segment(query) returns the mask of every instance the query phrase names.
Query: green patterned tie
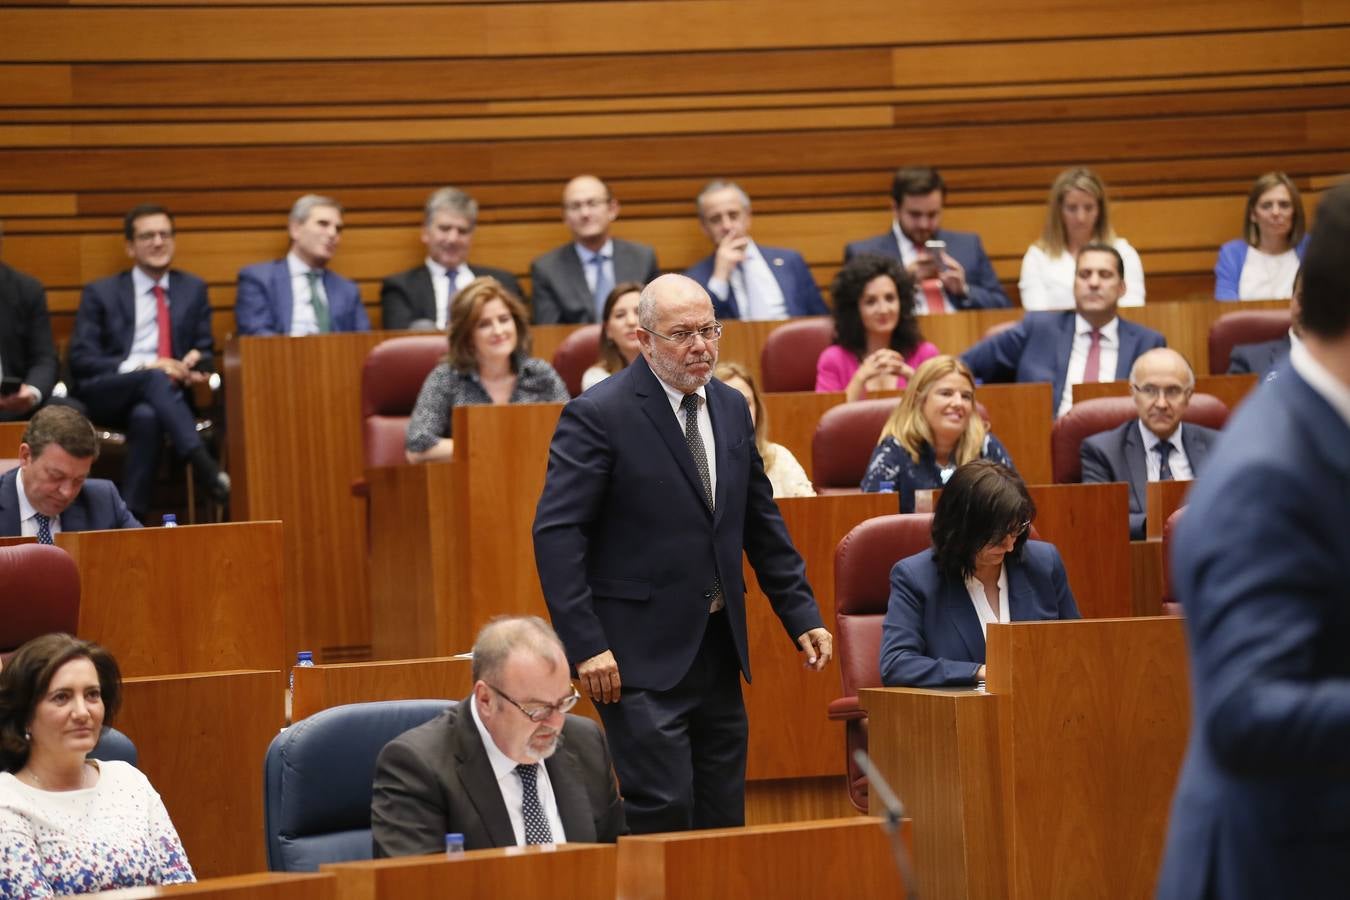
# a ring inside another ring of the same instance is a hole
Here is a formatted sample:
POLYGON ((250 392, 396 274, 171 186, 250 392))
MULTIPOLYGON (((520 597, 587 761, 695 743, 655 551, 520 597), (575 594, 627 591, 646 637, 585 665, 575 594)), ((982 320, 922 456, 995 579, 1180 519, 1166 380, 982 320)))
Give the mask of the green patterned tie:
POLYGON ((310 303, 314 312, 319 333, 329 333, 331 329, 330 317, 322 282, 322 272, 315 270, 310 270, 307 274, 310 293, 310 303))

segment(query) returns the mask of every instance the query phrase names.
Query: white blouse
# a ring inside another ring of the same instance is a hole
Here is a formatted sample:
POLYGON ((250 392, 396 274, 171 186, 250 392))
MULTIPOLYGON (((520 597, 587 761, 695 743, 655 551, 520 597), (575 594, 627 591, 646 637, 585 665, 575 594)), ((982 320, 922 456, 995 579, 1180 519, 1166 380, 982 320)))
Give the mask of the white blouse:
POLYGON ((1300 265, 1300 260, 1294 247, 1278 255, 1267 254, 1254 247, 1249 246, 1240 276, 1238 294, 1240 299, 1245 300, 1280 298, 1291 296, 1295 277, 1300 265))
MULTIPOLYGON (((1073 291, 1075 276, 1074 258, 1067 253, 1052 257, 1034 243, 1028 249, 1023 259, 1019 283, 1022 307, 1027 310, 1066 310, 1075 308, 1073 291)), ((1126 290, 1118 305, 1123 307, 1144 305, 1145 299, 1144 274, 1139 254, 1124 238, 1117 238, 1112 244, 1122 257, 1126 290)))

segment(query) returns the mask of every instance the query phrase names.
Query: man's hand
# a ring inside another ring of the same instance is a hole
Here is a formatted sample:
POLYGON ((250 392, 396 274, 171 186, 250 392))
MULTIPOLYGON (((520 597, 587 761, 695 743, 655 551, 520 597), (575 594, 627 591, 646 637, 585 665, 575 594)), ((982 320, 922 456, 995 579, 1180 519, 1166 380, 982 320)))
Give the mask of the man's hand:
POLYGON ((16 392, 7 396, 0 396, 0 411, 19 414, 26 414, 37 404, 37 391, 27 384, 22 384, 16 392))
POLYGON ((728 282, 732 272, 745 258, 749 239, 747 235, 731 232, 719 243, 714 260, 713 277, 728 282))
POLYGON ((963 266, 953 257, 943 251, 941 255, 943 267, 938 276, 942 283, 943 288, 949 297, 964 297, 967 293, 967 283, 963 266))
POLYGON ((577 666, 578 676, 587 695, 596 703, 611 703, 619 701, 621 684, 617 663, 611 651, 607 650, 584 661, 577 666))
POLYGON ((816 671, 822 671, 832 656, 832 636, 824 627, 811 629, 797 638, 798 644, 807 655, 805 666, 816 671))
POLYGON ((189 375, 189 367, 182 361, 167 357, 162 357, 149 364, 148 368, 161 370, 177 383, 185 382, 189 375))

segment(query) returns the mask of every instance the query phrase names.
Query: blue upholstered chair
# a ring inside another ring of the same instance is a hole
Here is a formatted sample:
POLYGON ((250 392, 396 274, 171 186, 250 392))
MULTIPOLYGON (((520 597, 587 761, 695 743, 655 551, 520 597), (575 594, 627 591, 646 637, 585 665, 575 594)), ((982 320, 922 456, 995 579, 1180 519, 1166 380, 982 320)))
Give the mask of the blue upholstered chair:
POLYGON ((264 761, 265 828, 269 869, 277 871, 313 871, 324 863, 372 858, 370 815, 374 769, 378 755, 386 744, 404 732, 437 716, 455 704, 446 700, 400 700, 346 705, 323 710, 281 731, 268 748, 264 761))
POLYGON ((124 761, 133 766, 138 766, 138 753, 132 741, 123 733, 109 726, 104 726, 101 732, 99 740, 95 747, 88 755, 89 758, 105 762, 114 761, 124 761))

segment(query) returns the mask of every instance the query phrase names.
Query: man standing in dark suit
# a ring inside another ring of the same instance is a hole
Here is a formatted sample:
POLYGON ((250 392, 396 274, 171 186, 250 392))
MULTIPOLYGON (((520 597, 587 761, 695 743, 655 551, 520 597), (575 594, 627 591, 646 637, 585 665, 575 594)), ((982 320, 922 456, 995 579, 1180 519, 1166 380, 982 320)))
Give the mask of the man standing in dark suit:
POLYGON ((1188 746, 1173 801, 1158 894, 1161 900, 1344 897, 1350 880, 1350 595, 1345 574, 1350 552, 1350 277, 1350 182, 1324 192, 1303 262, 1302 339, 1283 366, 1239 407, 1191 493, 1172 548, 1173 584, 1183 607, 1190 654, 1191 720, 1188 746))
POLYGON ((535 557, 545 601, 585 691, 598 706, 614 756, 630 827, 638 833, 743 825, 747 729, 739 676, 750 677, 742 557, 746 555, 788 634, 804 652, 807 665, 819 671, 830 658, 833 644, 773 497, 756 445, 748 408, 741 394, 712 378, 720 333, 708 294, 689 278, 671 273, 647 285, 638 301, 640 358, 566 405, 552 440, 546 479, 534 522, 535 557))
POLYGON ((659 274, 655 252, 651 247, 611 237, 609 228, 619 213, 619 205, 606 184, 594 176, 582 175, 572 179, 565 188, 562 199, 563 219, 573 236, 573 242, 554 249, 535 259, 531 265, 533 319, 536 324, 598 322, 605 302, 614 285, 624 282, 648 283, 659 274))
POLYGON ((483 628, 473 645, 473 693, 442 715, 401 735, 383 749, 376 764, 370 815, 375 857, 443 853, 446 833, 462 833, 466 850, 548 843, 612 843, 627 830, 604 735, 590 719, 566 714, 579 700, 559 638, 542 618, 498 618, 483 628))
MULTIPOLYGON (((6 385, 0 395, 0 421, 11 421, 26 418, 46 400, 50 398, 57 379, 58 366, 56 350, 52 337, 44 287, 37 279, 0 262, 0 377, 6 385)), ((0 238, 4 229, 0 224, 0 238)))
POLYGON ((1096 242, 1085 246, 1076 257, 1075 311, 1030 312, 1016 326, 980 341, 961 356, 979 380, 990 382, 1051 382, 1056 417, 1065 413, 1072 403, 1072 384, 1126 379, 1135 360, 1147 350, 1165 346, 1165 338, 1154 330, 1117 318, 1117 303, 1124 294, 1123 261, 1114 247, 1096 242))
POLYGON ((915 281, 916 313, 937 313, 968 309, 1009 307, 1011 303, 1003 290, 978 236, 973 233, 949 231, 939 227, 948 190, 937 169, 929 167, 905 167, 898 170, 893 179, 890 203, 894 217, 892 229, 888 233, 846 244, 844 262, 860 254, 880 255, 900 260, 915 281), (944 242, 945 248, 927 248, 929 241, 944 242))
POLYGON ((201 441, 187 391, 207 379, 212 368, 213 342, 207 287, 197 276, 171 268, 175 247, 174 219, 165 207, 145 204, 131 209, 124 218, 125 252, 136 262, 131 270, 90 283, 83 291, 68 354, 76 397, 86 404, 93 421, 126 429, 127 455, 121 484, 122 496, 139 517, 147 513, 163 435, 167 434, 179 458, 187 461, 218 502, 229 499, 229 481, 201 441))
POLYGON ((1194 479, 1203 469, 1218 432, 1199 424, 1181 422, 1194 389, 1195 376, 1184 356, 1168 348, 1154 348, 1136 359, 1130 375, 1131 390, 1139 416, 1116 428, 1087 438, 1080 447, 1083 483, 1128 482, 1130 493, 1129 519, 1131 539, 1142 540, 1145 536, 1148 482, 1194 479))
POLYGON ((757 245, 750 236, 751 218, 750 198, 736 183, 727 181, 713 181, 706 186, 697 198, 700 224, 714 245, 716 251, 686 271, 686 275, 704 287, 713 299, 715 316, 720 319, 773 320, 805 315, 826 315, 829 311, 802 255, 794 250, 757 245))
POLYGON ((496 279, 510 293, 523 299, 519 285, 512 274, 504 270, 479 265, 469 266, 468 261, 478 215, 478 204, 469 194, 452 187, 446 187, 433 192, 426 202, 423 228, 421 238, 427 249, 426 262, 405 272, 387 277, 381 285, 382 327, 386 330, 447 328, 449 303, 458 291, 478 277, 487 276, 496 279))
POLYGON ((333 332, 368 332, 370 325, 356 283, 331 271, 329 266, 340 242, 343 228, 342 208, 335 199, 309 193, 299 198, 291 208, 288 227, 291 245, 286 258, 247 266, 239 272, 235 307, 237 331, 241 335, 281 335, 300 336, 333 332))
POLYGON ((65 406, 51 406, 38 411, 27 424, 19 450, 20 466, 0 475, 0 536, 35 536, 40 543, 53 543, 53 535, 62 531, 85 531, 140 527, 140 523, 128 510, 112 483, 102 479, 88 479, 88 473, 98 454, 98 439, 92 424, 75 409, 65 406))

